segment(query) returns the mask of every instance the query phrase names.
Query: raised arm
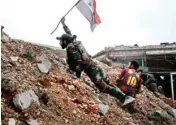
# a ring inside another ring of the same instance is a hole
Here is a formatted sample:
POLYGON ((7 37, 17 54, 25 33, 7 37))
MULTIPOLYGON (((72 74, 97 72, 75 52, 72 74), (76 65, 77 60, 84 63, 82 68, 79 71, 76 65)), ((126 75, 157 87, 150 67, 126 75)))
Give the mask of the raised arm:
POLYGON ((63 26, 64 31, 68 34, 72 35, 71 32, 71 31, 65 23, 65 19, 64 16, 61 20, 61 22, 63 26))

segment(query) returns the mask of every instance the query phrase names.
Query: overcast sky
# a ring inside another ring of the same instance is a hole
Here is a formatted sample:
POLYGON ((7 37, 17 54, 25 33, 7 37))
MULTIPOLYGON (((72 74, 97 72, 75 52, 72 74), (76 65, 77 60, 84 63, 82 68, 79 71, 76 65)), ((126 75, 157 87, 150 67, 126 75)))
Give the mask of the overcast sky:
MULTIPOLYGON (((97 4, 97 11, 101 19, 102 23, 96 27, 94 32, 92 33, 90 29, 90 24, 79 11, 75 7, 66 18, 66 23, 70 28, 73 34, 77 34, 79 41, 80 39, 87 50, 91 55, 95 54, 101 50, 106 46, 123 45, 133 45, 136 43, 141 46, 144 45, 155 44, 159 44, 162 42, 172 42, 176 41, 176 0, 96 0, 97 4)), ((1 0, 0 6, 0 11, 1 25, 5 26, 4 32, 5 30, 11 37, 21 39, 32 42, 36 42, 55 46, 59 46, 58 41, 54 38, 63 34, 62 24, 53 35, 49 35, 56 26, 61 17, 72 7, 77 0, 1 0)))

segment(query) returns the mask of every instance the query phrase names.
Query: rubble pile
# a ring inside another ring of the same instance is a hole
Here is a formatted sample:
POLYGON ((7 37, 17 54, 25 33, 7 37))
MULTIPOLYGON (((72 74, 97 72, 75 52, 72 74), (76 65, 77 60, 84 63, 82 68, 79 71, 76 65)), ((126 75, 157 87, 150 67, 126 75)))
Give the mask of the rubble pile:
MULTIPOLYGON (((52 52, 52 50, 37 46, 20 40, 9 39, 7 40, 3 40, 1 46, 1 97, 1 119, 2 125, 28 124, 29 125, 83 125, 81 124, 90 125, 155 125, 164 125, 168 124, 172 125, 176 120, 176 111, 173 103, 168 103, 170 99, 168 99, 161 95, 159 98, 149 91, 144 87, 142 92, 138 95, 134 104, 128 107, 122 109, 118 100, 110 95, 101 93, 96 89, 94 85, 86 75, 87 74, 82 73, 82 78, 78 79, 75 75, 68 72, 68 68, 64 59, 52 52)), ((111 67, 97 61, 98 64, 106 71, 108 76, 114 84, 117 76, 121 70, 119 67, 111 67)))

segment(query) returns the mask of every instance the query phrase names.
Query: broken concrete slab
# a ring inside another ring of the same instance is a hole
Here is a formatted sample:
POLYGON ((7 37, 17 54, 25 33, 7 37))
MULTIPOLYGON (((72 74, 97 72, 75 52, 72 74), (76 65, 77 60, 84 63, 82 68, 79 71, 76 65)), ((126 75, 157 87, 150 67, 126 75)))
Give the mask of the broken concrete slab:
POLYGON ((10 59, 15 62, 17 62, 19 58, 18 56, 11 56, 10 59))
POLYGON ((159 106, 163 109, 169 114, 173 116, 175 119, 176 117, 176 109, 173 108, 167 104, 163 101, 160 101, 159 104, 159 106))
POLYGON ((8 125, 15 125, 16 123, 15 119, 13 118, 9 118, 8 125))
POLYGON ((109 109, 109 106, 104 104, 100 104, 98 105, 99 111, 99 112, 103 114, 105 116, 109 109))
POLYGON ((51 67, 51 63, 46 55, 43 54, 43 55, 37 57, 37 61, 41 62, 42 63, 38 63, 38 67, 41 72, 44 73, 48 73, 51 67))
POLYGON ((6 32, 1 32, 1 41, 4 42, 9 42, 11 39, 8 34, 4 33, 6 32))
POLYGON ((47 65, 43 64, 38 63, 37 65, 40 71, 40 72, 44 73, 48 73, 49 71, 49 69, 45 66, 47 65))
POLYGON ((33 118, 31 118, 27 120, 28 125, 39 125, 36 119, 35 121, 33 118))
POLYGON ((13 98, 13 102, 15 106, 19 109, 23 110, 26 109, 33 103, 39 106, 40 105, 38 97, 34 92, 33 90, 28 90, 24 92, 17 95, 13 98))
POLYGON ((75 90, 75 86, 73 85, 68 85, 68 89, 71 91, 74 91, 75 90))
POLYGON ((149 113, 149 119, 156 121, 164 120, 168 120, 172 118, 169 114, 168 116, 168 113, 165 111, 161 109, 155 109, 157 110, 153 110, 153 111, 149 113))

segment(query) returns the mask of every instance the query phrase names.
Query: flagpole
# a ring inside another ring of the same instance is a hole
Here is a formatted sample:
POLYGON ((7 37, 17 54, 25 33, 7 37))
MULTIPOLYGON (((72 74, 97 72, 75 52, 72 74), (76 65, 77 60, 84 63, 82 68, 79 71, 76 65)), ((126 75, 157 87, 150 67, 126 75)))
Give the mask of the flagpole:
MULTIPOLYGON (((78 0, 74 5, 74 7, 73 5, 71 9, 70 7, 70 10, 62 17, 64 18, 68 15, 71 10, 82 0, 78 0)), ((59 25, 62 20, 62 18, 61 18, 56 27, 51 33, 52 34, 55 32, 59 25)))

